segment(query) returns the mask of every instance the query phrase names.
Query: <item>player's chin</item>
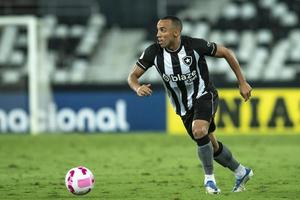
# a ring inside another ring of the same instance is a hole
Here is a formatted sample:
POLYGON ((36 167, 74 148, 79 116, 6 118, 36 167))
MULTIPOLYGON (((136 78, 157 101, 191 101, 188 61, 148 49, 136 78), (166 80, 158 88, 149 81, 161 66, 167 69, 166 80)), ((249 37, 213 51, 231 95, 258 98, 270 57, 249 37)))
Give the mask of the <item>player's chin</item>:
POLYGON ((165 48, 166 46, 166 44, 161 42, 158 42, 158 44, 159 44, 161 48, 165 48))

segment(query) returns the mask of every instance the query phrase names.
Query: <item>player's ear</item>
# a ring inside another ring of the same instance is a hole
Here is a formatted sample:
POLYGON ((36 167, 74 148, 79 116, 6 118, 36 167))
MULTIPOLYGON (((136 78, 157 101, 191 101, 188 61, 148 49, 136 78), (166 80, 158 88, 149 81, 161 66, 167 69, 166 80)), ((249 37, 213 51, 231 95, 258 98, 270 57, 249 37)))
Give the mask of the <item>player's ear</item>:
POLYGON ((174 32, 174 36, 177 37, 180 35, 180 31, 177 29, 175 29, 174 32))

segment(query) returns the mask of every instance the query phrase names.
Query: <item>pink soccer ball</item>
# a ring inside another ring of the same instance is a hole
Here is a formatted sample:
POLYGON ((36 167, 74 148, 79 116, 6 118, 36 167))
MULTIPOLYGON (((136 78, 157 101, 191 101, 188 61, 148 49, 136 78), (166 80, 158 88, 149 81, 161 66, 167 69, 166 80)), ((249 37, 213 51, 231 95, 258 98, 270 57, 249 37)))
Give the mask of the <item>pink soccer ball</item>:
POLYGON ((70 169, 65 176, 65 183, 68 190, 69 191, 73 194, 78 195, 82 195, 86 194, 90 192, 94 186, 95 181, 94 177, 92 173, 88 168, 81 166, 70 169))

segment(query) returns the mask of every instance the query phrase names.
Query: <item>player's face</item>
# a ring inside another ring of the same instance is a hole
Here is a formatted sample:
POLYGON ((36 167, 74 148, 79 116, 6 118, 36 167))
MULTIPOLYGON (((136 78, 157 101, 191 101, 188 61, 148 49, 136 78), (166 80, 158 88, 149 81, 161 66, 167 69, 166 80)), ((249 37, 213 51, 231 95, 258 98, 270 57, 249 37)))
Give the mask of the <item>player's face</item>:
POLYGON ((163 48, 169 48, 172 46, 174 46, 176 34, 177 34, 176 31, 177 31, 175 27, 173 25, 171 20, 159 20, 157 24, 157 40, 159 45, 163 48))

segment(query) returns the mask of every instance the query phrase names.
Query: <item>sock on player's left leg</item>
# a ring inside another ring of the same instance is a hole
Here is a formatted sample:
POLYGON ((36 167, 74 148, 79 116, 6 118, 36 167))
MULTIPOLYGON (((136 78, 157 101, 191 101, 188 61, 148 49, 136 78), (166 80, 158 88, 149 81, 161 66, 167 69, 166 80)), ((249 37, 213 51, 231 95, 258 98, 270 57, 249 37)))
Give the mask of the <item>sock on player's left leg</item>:
POLYGON ((214 153, 214 160, 220 164, 221 165, 228 168, 232 171, 234 172, 238 167, 240 164, 233 156, 230 150, 224 145, 220 142, 218 140, 219 146, 219 147, 218 151, 214 153))
POLYGON ((246 170, 245 165, 244 167, 241 163, 234 171, 235 177, 238 178, 242 177, 246 174, 246 170))
POLYGON ((249 168, 247 168, 239 163, 232 155, 232 154, 228 148, 220 142, 217 143, 219 143, 219 147, 218 151, 214 153, 214 160, 223 166, 228 168, 235 173, 236 181, 235 183, 232 191, 235 192, 241 192, 245 190, 245 185, 249 179, 253 176, 253 171, 249 168))

